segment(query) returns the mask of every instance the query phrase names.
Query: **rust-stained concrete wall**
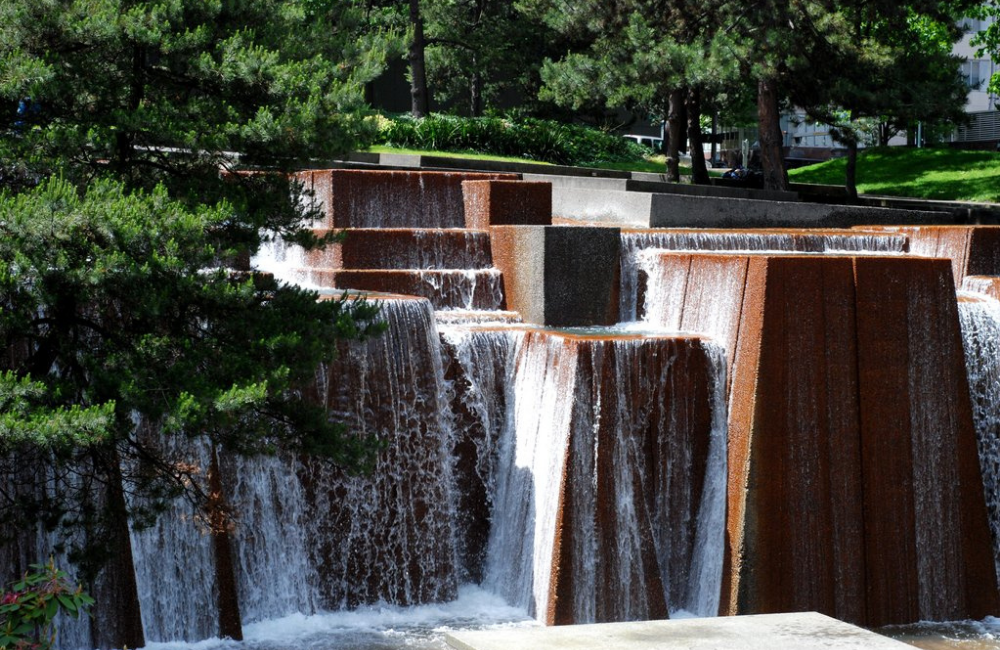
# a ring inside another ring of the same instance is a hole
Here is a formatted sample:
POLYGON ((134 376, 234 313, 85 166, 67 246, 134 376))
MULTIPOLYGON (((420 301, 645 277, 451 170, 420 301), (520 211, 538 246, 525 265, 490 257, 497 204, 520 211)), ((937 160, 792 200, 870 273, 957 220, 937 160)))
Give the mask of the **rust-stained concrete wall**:
MULTIPOLYGON (((672 308, 650 305, 650 313, 669 314, 691 329, 712 333, 729 345, 733 365, 730 402, 728 553, 723 589, 722 613, 739 614, 815 610, 864 625, 983 617, 1000 609, 975 444, 951 267, 947 259, 749 255, 717 256, 664 254, 661 259, 677 278, 660 280, 665 288, 687 284, 672 308), (741 302, 738 286, 699 297, 690 277, 723 265, 747 267, 741 302), (709 316, 684 318, 700 302, 709 316)), ((659 296, 652 287, 647 299, 659 296)))
POLYGON ((492 225, 552 225, 552 184, 545 182, 512 181, 500 180, 471 180, 462 182, 465 208, 465 227, 476 229, 487 228, 492 225))
POLYGON ((461 182, 467 180, 516 180, 518 175, 458 172, 378 171, 331 169, 300 172, 295 176, 313 195, 324 216, 315 226, 329 228, 465 228, 464 203, 461 182))
POLYGON ((949 266, 946 260, 860 259, 855 260, 858 314, 859 368, 861 395, 869 592, 868 621, 873 625, 910 620, 952 620, 965 617, 980 618, 998 611, 997 588, 988 529, 983 523, 984 503, 956 303, 949 266), (914 530, 914 535, 899 536, 899 530, 914 530))
POLYGON ((729 575, 724 575, 723 600, 729 600, 727 613, 765 613, 814 609, 845 620, 862 620, 865 601, 862 502, 855 340, 850 323, 854 320, 851 259, 755 257, 748 260, 747 283, 734 362, 730 412, 729 525, 729 575))
MULTIPOLYGON (((377 228, 352 229, 341 230, 343 238, 324 247, 306 251, 294 246, 286 255, 286 260, 292 265, 317 269, 383 269, 484 269, 492 266, 489 233, 483 230, 447 229, 377 228)), ((315 234, 322 237, 331 231, 317 228, 315 234)))
POLYGON ((910 252, 917 255, 948 258, 952 263, 952 271, 956 286, 961 286, 963 278, 970 275, 1000 275, 1000 226, 956 226, 859 226, 854 229, 878 233, 897 233, 907 236, 910 241, 910 252))

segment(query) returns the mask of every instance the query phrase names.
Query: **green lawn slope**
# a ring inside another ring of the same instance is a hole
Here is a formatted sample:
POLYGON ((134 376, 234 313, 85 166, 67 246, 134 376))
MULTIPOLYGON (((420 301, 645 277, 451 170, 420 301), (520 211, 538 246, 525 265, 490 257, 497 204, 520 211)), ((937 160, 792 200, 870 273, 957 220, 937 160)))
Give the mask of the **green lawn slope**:
MULTIPOLYGON (((862 150, 859 155, 857 177, 859 193, 919 198, 925 199, 1000 203, 1000 153, 981 151, 966 151, 943 148, 913 148, 894 147, 862 150)), ((789 178, 794 183, 817 183, 844 186, 846 160, 835 159, 822 163, 789 171, 789 178)))

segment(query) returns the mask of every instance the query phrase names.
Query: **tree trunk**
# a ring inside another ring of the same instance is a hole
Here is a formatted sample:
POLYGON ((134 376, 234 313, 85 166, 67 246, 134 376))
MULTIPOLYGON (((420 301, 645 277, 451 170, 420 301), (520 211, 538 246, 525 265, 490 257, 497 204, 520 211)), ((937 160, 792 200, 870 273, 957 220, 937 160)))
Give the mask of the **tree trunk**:
POLYGON ((212 445, 210 463, 209 478, 209 501, 206 505, 215 556, 216 574, 219 590, 217 596, 219 631, 220 638, 228 638, 238 642, 243 640, 242 624, 236 582, 235 567, 231 543, 229 522, 225 511, 226 507, 217 449, 212 445))
POLYGON ((666 154, 666 162, 667 180, 671 182, 679 182, 680 178, 679 167, 679 156, 681 149, 683 126, 682 119, 684 99, 685 94, 683 88, 670 91, 667 116, 668 132, 668 138, 666 154))
POLYGON ((470 113, 471 117, 481 117, 483 110, 482 88, 483 84, 482 77, 478 68, 478 62, 475 56, 473 56, 473 65, 474 69, 471 75, 470 82, 470 113))
POLYGON ((856 138, 852 138, 847 143, 847 152, 845 172, 845 184, 848 197, 852 202, 856 200, 858 196, 856 180, 856 175, 858 155, 858 144, 856 138))
POLYGON ((892 127, 886 122, 879 123, 879 146, 883 147, 888 146, 889 140, 896 134, 892 131, 892 127))
POLYGON ((409 5, 410 20, 413 30, 413 39, 410 46, 408 56, 411 78, 411 111, 413 116, 418 118, 427 116, 430 102, 426 78, 425 47, 426 43, 423 28, 423 21, 420 13, 419 0, 410 0, 409 5))
POLYGON ((717 144, 718 136, 718 111, 713 109, 711 127, 711 149, 710 158, 713 164, 714 165, 718 159, 718 142, 717 144))
POLYGON ((760 158, 762 167, 764 188, 769 190, 788 191, 789 183, 783 155, 783 139, 780 125, 779 102, 777 83, 775 79, 764 79, 758 82, 758 109, 760 158))
POLYGON ((710 182, 704 155, 703 141, 700 123, 701 113, 700 90, 692 87, 687 94, 687 116, 689 151, 692 162, 692 184, 708 185, 710 182))
POLYGON ((145 639, 128 522, 128 513, 119 453, 112 447, 104 453, 95 452, 92 456, 98 479, 104 479, 106 492, 104 496, 110 535, 105 541, 108 561, 94 582, 92 596, 103 606, 96 607, 90 622, 92 641, 99 647, 139 648, 145 645, 145 639))

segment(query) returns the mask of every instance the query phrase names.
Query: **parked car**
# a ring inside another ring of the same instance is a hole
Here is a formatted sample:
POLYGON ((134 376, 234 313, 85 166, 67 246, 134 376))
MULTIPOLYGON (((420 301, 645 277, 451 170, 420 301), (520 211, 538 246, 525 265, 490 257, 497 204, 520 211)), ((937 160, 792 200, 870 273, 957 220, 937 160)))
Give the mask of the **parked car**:
POLYGON ((657 153, 663 153, 664 143, 663 138, 655 136, 650 136, 631 134, 623 135, 624 138, 632 140, 649 148, 657 153))

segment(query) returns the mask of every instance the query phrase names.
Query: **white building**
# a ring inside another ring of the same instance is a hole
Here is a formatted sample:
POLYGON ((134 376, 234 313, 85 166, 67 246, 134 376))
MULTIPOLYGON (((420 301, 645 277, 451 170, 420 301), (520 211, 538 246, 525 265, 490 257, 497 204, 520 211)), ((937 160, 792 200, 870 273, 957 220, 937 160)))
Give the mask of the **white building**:
POLYGON ((954 142, 983 143, 987 146, 991 143, 1000 143, 1000 111, 997 104, 1000 98, 988 92, 989 82, 993 75, 1000 72, 1000 63, 989 58, 977 57, 976 48, 969 44, 976 34, 984 30, 994 21, 993 17, 985 20, 967 19, 962 22, 967 32, 955 47, 954 53, 968 60, 962 64, 962 73, 969 87, 966 109, 972 119, 968 126, 957 129, 953 138, 954 142))

